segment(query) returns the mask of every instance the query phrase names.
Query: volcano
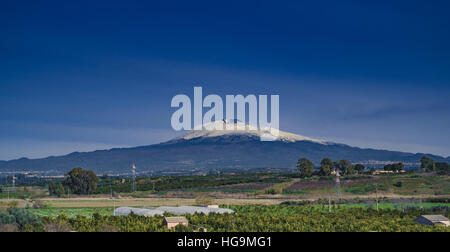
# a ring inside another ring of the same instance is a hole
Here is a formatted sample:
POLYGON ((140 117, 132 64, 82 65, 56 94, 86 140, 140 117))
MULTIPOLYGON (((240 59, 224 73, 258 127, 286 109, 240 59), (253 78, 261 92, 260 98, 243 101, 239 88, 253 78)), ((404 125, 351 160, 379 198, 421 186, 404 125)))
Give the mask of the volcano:
POLYGON ((358 148, 343 144, 335 143, 280 131, 278 136, 270 135, 270 129, 261 129, 237 122, 218 121, 206 126, 220 128, 231 124, 237 130, 198 130, 189 132, 185 135, 160 144, 130 148, 119 148, 89 152, 77 152, 62 156, 56 156, 39 159, 29 159, 25 158, 8 161, 0 161, 0 172, 38 172, 52 174, 63 174, 76 167, 92 170, 98 174, 129 174, 132 162, 136 163, 138 172, 142 174, 147 173, 158 174, 182 172, 186 173, 199 172, 207 172, 213 170, 247 171, 255 169, 264 170, 293 170, 299 158, 306 157, 318 165, 323 158, 328 157, 335 161, 345 159, 357 163, 361 163, 369 167, 379 168, 388 163, 395 162, 403 162, 407 168, 418 167, 421 157, 426 155, 438 162, 449 162, 450 158, 421 153, 411 153, 394 151, 358 148), (266 141, 268 136, 271 141, 266 141))

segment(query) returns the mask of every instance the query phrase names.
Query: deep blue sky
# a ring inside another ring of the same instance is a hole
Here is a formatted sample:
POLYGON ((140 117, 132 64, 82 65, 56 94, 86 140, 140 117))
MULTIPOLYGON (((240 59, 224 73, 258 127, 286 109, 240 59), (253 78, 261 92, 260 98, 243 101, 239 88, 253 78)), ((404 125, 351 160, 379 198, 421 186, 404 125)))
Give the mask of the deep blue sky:
POLYGON ((171 97, 180 93, 193 94, 193 86, 203 86, 205 94, 280 94, 281 130, 357 146, 450 155, 450 1, 308 1, 182 1, 6 1, 0 3, 0 159, 7 160, 22 157, 40 157, 121 146, 145 145, 164 141, 179 134, 171 130, 170 117, 174 110, 170 108, 171 97))

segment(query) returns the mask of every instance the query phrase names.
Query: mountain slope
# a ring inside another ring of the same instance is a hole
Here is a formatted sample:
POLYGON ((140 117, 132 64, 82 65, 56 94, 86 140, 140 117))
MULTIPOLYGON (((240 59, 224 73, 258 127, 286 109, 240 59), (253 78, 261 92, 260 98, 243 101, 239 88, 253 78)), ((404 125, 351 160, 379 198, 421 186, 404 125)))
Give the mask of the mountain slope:
MULTIPOLYGON (((73 153, 65 156, 51 157, 40 159, 22 159, 5 162, 0 162, 0 172, 25 171, 45 171, 52 174, 63 174, 75 167, 81 167, 91 169, 100 174, 104 173, 125 174, 129 173, 131 163, 134 161, 140 171, 147 171, 151 170, 157 173, 165 171, 181 171, 221 169, 241 169, 270 168, 285 169, 294 168, 298 159, 305 156, 318 165, 323 157, 329 157, 334 160, 347 159, 356 162, 366 163, 371 160, 375 160, 379 162, 402 162, 416 165, 424 154, 416 154, 382 150, 364 149, 312 139, 289 133, 280 132, 280 138, 276 141, 260 141, 260 137, 263 132, 257 132, 244 130, 240 132, 229 131, 225 132, 195 131, 184 136, 165 143, 141 147, 106 150, 82 153, 73 153)), ((426 155, 438 161, 450 161, 442 157, 431 155, 426 155)))

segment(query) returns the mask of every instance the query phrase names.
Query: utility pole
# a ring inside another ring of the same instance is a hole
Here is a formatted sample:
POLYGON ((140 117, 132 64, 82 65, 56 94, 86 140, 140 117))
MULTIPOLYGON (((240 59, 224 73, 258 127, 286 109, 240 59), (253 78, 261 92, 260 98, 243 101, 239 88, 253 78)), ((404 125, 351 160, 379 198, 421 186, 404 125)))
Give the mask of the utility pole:
POLYGON ((136 167, 134 162, 133 161, 132 168, 132 193, 135 193, 136 191, 136 167))
POLYGON ((113 216, 115 216, 115 207, 116 209, 115 202, 115 198, 113 198, 113 216))
POLYGON ((328 208, 330 214, 331 212, 331 197, 329 194, 328 201, 328 208))
POLYGON ((340 179, 339 168, 336 168, 336 172, 335 185, 336 197, 338 201, 341 199, 341 194, 340 183, 340 179))
POLYGON ((378 194, 378 183, 376 183, 376 210, 379 211, 379 207, 378 194))
POLYGON ((10 199, 9 194, 8 181, 8 177, 6 174, 5 181, 5 189, 7 192, 8 198, 7 196, 9 202, 10 199))
POLYGON ((13 173, 12 180, 12 187, 14 188, 12 188, 14 192, 15 190, 15 176, 13 173))
POLYGON ((110 180, 110 188, 111 198, 113 198, 112 184, 112 180, 110 180))

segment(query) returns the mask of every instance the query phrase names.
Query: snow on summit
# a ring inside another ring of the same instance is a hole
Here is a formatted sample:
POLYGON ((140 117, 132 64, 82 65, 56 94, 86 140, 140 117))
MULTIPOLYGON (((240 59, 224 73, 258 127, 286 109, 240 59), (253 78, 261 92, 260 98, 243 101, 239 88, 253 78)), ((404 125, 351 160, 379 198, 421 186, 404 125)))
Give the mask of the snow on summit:
POLYGON ((212 137, 217 137, 227 135, 244 135, 260 137, 261 139, 290 142, 305 141, 309 141, 322 144, 326 144, 326 142, 321 140, 311 138, 287 132, 279 131, 279 137, 270 134, 270 129, 260 129, 254 126, 238 121, 231 122, 226 120, 217 121, 205 124, 201 130, 199 126, 194 128, 198 130, 192 130, 185 135, 178 138, 188 140, 196 138, 205 137, 203 138, 212 137), (228 128, 230 124, 234 124, 233 125, 234 130, 225 130, 228 125, 228 128))

